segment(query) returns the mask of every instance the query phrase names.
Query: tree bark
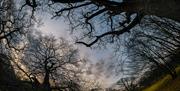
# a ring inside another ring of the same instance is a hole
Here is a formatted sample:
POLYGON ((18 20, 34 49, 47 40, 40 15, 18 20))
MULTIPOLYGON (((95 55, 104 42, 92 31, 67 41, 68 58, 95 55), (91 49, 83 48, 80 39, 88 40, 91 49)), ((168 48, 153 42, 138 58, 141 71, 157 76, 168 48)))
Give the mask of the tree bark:
POLYGON ((46 71, 43 84, 43 90, 46 91, 51 91, 51 89, 49 81, 49 73, 50 72, 46 71))
POLYGON ((144 14, 145 15, 154 15, 160 17, 164 17, 172 19, 178 22, 180 22, 180 0, 135 0, 132 2, 124 2, 128 4, 124 4, 126 5, 122 7, 122 10, 124 10, 128 12, 140 12, 144 14))

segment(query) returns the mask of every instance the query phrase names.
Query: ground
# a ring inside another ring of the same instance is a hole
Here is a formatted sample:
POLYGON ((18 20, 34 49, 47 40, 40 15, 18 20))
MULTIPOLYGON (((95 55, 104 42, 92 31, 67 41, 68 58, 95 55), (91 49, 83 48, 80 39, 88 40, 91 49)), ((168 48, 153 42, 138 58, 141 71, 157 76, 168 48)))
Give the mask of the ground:
POLYGON ((170 75, 167 75, 158 81, 156 82, 152 85, 144 89, 143 91, 180 91, 180 66, 176 68, 177 74, 178 72, 178 77, 176 79, 172 80, 170 75))

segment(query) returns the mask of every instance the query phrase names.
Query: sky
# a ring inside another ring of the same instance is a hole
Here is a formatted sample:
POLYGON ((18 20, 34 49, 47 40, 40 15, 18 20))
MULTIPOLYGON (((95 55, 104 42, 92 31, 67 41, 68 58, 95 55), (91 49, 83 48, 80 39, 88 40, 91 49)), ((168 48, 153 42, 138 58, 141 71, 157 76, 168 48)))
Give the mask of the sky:
MULTIPOLYGON (((58 38, 61 37, 62 37, 68 40, 69 42, 74 44, 79 50, 80 56, 83 57, 88 57, 89 61, 90 59, 89 65, 92 66, 96 66, 95 64, 101 60, 102 61, 101 59, 103 59, 104 62, 112 61, 112 56, 113 56, 111 51, 107 49, 107 50, 96 49, 92 49, 83 45, 77 44, 74 43, 73 39, 73 35, 69 33, 68 28, 68 24, 62 20, 58 19, 57 20, 53 19, 51 19, 52 16, 48 14, 43 14, 39 15, 38 14, 38 18, 42 19, 43 20, 40 22, 44 23, 42 25, 37 27, 37 29, 41 31, 43 34, 48 35, 53 35, 58 38)), ((103 83, 103 87, 108 87, 115 83, 115 82, 119 80, 119 76, 111 75, 110 76, 111 72, 107 72, 106 67, 102 67, 104 68, 103 72, 102 69, 100 72, 97 68, 96 70, 97 67, 90 67, 94 69, 91 70, 92 75, 88 77, 94 77, 95 79, 100 81, 100 83, 103 83), (108 77, 106 76, 109 75, 108 77)), ((104 66, 106 66, 105 64, 104 66)))
MULTIPOLYGON (((36 29, 46 35, 53 35, 58 38, 61 37, 65 38, 67 40, 71 43, 75 45, 79 50, 80 56, 83 57, 88 57, 89 61, 90 60, 87 65, 87 69, 89 70, 91 74, 89 77, 89 78, 93 78, 100 81, 104 87, 109 87, 113 84, 115 83, 122 78, 122 74, 118 74, 117 76, 117 71, 116 73, 115 69, 108 69, 111 65, 116 64, 117 64, 118 60, 112 58, 114 57, 112 49, 109 48, 109 49, 102 50, 98 49, 92 49, 85 46, 84 45, 76 44, 75 43, 73 39, 74 36, 69 33, 68 28, 68 23, 59 18, 60 19, 51 19, 52 17, 52 15, 46 12, 37 12, 36 10, 35 15, 36 13, 36 19, 41 20, 42 25, 38 26, 35 26, 36 29), (98 68, 97 65, 98 62, 100 66, 98 68), (92 69, 89 69, 90 68, 92 69)), ((17 0, 16 3, 17 8, 20 8, 21 3, 20 5, 21 0, 17 0)), ((29 11, 31 15, 31 10, 27 8, 29 11)), ((89 74, 86 74, 87 78, 89 74)), ((116 1, 118 0, 114 0, 112 1, 116 1)), ((120 2, 123 0, 119 0, 120 2)))

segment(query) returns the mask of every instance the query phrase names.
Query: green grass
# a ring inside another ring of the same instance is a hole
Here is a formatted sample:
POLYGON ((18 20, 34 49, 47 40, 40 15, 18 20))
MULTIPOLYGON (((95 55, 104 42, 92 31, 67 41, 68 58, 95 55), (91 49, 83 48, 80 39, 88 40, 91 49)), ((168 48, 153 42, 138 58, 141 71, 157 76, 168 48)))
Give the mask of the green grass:
POLYGON ((173 81, 170 75, 167 75, 158 81, 156 82, 152 85, 144 89, 143 91, 180 91, 180 66, 176 68, 177 74, 178 72, 178 77, 175 79, 173 81))

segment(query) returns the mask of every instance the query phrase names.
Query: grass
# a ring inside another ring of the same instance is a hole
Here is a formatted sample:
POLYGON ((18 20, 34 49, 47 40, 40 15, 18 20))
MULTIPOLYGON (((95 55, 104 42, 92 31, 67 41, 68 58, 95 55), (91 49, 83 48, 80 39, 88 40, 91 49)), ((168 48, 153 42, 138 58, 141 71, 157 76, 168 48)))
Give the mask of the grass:
POLYGON ((175 79, 173 81, 170 75, 167 75, 158 81, 156 82, 152 85, 144 89, 143 91, 180 91, 180 66, 176 68, 177 74, 178 72, 178 77, 175 79))

